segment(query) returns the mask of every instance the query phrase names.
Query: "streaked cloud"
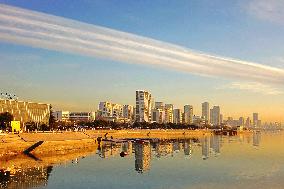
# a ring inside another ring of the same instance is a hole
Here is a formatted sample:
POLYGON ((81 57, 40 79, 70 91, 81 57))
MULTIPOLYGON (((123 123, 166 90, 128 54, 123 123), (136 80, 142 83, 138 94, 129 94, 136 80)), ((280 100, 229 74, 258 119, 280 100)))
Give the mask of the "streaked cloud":
POLYGON ((284 0, 250 0, 248 4, 246 8, 246 9, 250 15, 254 16, 259 19, 276 23, 283 25, 284 25, 284 0))
POLYGON ((275 87, 273 87, 269 85, 264 84, 255 82, 233 82, 231 83, 217 88, 217 89, 222 90, 240 90, 249 92, 258 93, 266 95, 280 95, 284 94, 284 91, 281 90, 275 87))
POLYGON ((84 55, 109 59, 132 64, 152 65, 154 66, 186 72, 203 76, 216 77, 233 78, 245 81, 284 85, 284 70, 279 68, 218 56, 208 54, 191 50, 187 48, 164 42, 132 34, 80 22, 60 17, 50 15, 28 10, 0 4, 0 41, 8 42, 41 48, 84 55))

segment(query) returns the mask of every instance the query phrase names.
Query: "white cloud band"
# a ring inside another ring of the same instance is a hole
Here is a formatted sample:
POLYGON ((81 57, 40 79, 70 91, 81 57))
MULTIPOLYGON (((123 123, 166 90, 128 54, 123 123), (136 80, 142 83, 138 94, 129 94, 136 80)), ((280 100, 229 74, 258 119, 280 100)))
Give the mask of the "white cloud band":
POLYGON ((216 56, 206 54, 168 43, 106 28, 88 24, 60 17, 0 4, 0 40, 25 45, 53 50, 80 54, 83 55, 106 58, 123 62, 159 66, 164 68, 173 69, 200 75, 230 78, 236 78, 249 81, 270 83, 275 84, 284 84, 284 70, 279 68, 238 60, 216 56))

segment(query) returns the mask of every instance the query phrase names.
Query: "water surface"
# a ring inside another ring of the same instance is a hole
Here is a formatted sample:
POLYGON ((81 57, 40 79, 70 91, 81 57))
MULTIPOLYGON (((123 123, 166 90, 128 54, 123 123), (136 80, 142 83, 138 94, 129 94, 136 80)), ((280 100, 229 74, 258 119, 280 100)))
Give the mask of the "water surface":
POLYGON ((159 140, 157 139, 141 141, 131 141, 120 143, 103 142, 97 150, 92 154, 86 157, 79 157, 61 165, 52 165, 45 167, 32 167, 28 169, 14 168, 11 170, 2 170, 0 174, 1 188, 96 188, 116 189, 121 188, 133 188, 137 189, 144 188, 154 189, 170 188, 174 189, 201 188, 284 188, 284 132, 255 132, 252 134, 248 134, 233 136, 205 135, 197 138, 183 138, 167 140, 159 140), (120 157, 121 151, 128 156, 120 157))

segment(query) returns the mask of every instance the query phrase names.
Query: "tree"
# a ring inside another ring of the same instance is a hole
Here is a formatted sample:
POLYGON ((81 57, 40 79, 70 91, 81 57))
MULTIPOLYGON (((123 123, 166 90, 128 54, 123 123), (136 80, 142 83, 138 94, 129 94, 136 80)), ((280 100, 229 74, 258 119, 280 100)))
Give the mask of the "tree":
POLYGON ((13 115, 8 112, 3 112, 5 113, 1 113, 0 116, 0 128, 5 130, 6 129, 9 127, 9 123, 13 120, 13 115))
POLYGON ((49 125, 50 130, 51 129, 55 129, 56 125, 56 120, 54 115, 53 114, 53 110, 51 104, 50 106, 50 110, 49 125))

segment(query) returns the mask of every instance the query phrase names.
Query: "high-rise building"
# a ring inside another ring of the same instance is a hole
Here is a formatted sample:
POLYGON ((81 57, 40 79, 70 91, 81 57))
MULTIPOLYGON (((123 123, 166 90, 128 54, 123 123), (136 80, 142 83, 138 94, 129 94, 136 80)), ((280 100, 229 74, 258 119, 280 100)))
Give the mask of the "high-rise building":
POLYGON ((123 117, 126 119, 133 120, 134 118, 134 110, 133 106, 129 105, 123 105, 123 117))
POLYGON ((223 124, 224 123, 223 114, 220 114, 220 124, 223 124))
POLYGON ((193 122, 193 106, 191 105, 185 105, 184 108, 184 123, 187 124, 192 124, 193 122))
POLYGON ((123 106, 119 104, 112 104, 112 117, 121 118, 123 117, 123 106))
POLYGON ((112 109, 113 107, 111 102, 104 101, 106 102, 100 102, 99 105, 98 109, 100 112, 100 116, 105 117, 112 117, 113 114, 112 109))
POLYGON ((210 120, 211 124, 213 124, 215 126, 219 126, 220 124, 220 108, 219 106, 215 106, 211 109, 210 110, 210 120))
POLYGON ((105 101, 107 102, 100 102, 96 116, 97 119, 102 119, 110 121, 128 122, 133 120, 133 106, 129 105, 123 105, 109 102, 105 101))
POLYGON ((160 124, 165 122, 165 107, 163 102, 155 102, 155 105, 153 111, 152 109, 152 114, 151 121, 154 122, 160 123, 160 124))
POLYGON ((173 123, 173 104, 165 104, 165 122, 168 123, 173 123))
POLYGON ((209 104, 208 102, 204 102, 203 104, 202 102, 202 117, 205 119, 206 123, 209 123, 210 120, 208 119, 210 119, 209 104))
POLYGON ((198 115, 194 115, 193 118, 193 124, 197 126, 204 125, 205 125, 205 119, 202 117, 198 115))
POLYGON ((256 127, 258 126, 258 122, 259 118, 258 117, 258 113, 253 113, 253 126, 256 127))
POLYGON ((244 117, 240 117, 239 120, 239 126, 244 126, 245 124, 245 122, 244 117))
POLYGON ((176 124, 182 123, 182 113, 181 109, 174 109, 173 114, 173 122, 176 124))
POLYGON ((152 122, 156 122, 161 124, 165 122, 165 112, 163 110, 159 109, 153 109, 152 112, 152 116, 151 118, 152 122))
POLYGON ((261 127, 262 125, 262 124, 261 120, 258 120, 257 123, 257 127, 261 127))
POLYGON ((137 90, 136 93, 136 121, 139 122, 150 122, 151 120, 151 114, 152 100, 151 94, 147 91, 141 90, 137 90))
POLYGON ((250 127, 251 126, 251 122, 250 117, 247 117, 245 124, 246 127, 250 127))

